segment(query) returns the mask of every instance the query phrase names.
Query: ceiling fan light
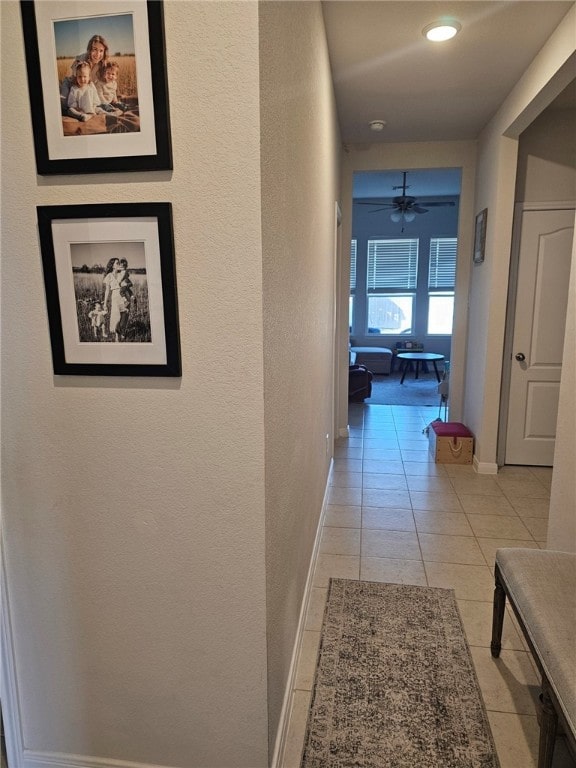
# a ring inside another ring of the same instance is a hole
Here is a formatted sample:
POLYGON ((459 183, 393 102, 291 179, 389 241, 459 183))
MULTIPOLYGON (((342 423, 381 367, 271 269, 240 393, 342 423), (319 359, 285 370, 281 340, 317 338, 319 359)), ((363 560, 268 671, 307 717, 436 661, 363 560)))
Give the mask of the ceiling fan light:
POLYGON ((461 24, 456 21, 440 21, 427 25, 422 32, 427 39, 433 42, 444 42, 454 37, 461 29, 461 24))
POLYGON ((395 223, 399 223, 402 219, 402 214, 396 211, 391 214, 391 221, 395 223))
POLYGON ((416 215, 414 212, 410 211, 404 213, 404 219, 407 223, 411 222, 415 219, 416 215))

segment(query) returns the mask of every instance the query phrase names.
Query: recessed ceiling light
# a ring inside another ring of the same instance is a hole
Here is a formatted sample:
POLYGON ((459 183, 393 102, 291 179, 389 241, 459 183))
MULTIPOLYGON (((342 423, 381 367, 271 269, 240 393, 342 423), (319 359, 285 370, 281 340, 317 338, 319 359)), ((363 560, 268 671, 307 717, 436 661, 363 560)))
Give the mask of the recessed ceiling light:
POLYGON ((435 42, 439 42, 446 41, 454 37, 461 29, 461 23, 451 20, 449 21, 437 21, 426 26, 422 31, 423 35, 429 40, 435 42))
POLYGON ((383 130, 386 124, 386 120, 374 120, 370 121, 369 125, 372 131, 377 131, 375 132, 381 131, 383 130))

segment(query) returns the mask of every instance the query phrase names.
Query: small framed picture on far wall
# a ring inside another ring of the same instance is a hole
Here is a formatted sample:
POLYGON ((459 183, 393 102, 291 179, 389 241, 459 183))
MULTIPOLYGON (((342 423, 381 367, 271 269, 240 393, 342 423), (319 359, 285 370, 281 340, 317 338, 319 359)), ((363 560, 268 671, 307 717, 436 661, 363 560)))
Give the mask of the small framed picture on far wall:
POLYGON ((475 235, 474 242, 473 263, 481 263, 484 261, 485 251, 487 216, 488 210, 486 208, 477 214, 475 222, 475 235))

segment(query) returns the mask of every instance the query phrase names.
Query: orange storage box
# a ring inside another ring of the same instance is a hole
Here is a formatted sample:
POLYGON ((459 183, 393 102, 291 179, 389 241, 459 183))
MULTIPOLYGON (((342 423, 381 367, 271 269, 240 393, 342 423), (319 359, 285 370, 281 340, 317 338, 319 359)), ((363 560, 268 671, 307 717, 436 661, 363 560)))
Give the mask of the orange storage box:
POLYGON ((472 464, 473 456, 473 445, 474 439, 472 433, 464 424, 457 422, 449 422, 433 421, 428 428, 429 450, 436 463, 451 464, 472 464))

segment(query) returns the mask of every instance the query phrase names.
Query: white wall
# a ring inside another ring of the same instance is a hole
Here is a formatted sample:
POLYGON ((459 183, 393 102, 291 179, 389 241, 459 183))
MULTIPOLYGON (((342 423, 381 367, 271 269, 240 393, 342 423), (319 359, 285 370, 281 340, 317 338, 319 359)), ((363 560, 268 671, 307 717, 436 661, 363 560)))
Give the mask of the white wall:
POLYGON ((28 758, 12 763, 22 768, 36 755, 35 766, 54 765, 51 753, 80 756, 77 763, 98 759, 148 765, 254 768, 267 764, 264 448, 264 395, 262 345, 258 9, 255 2, 165 2, 165 15, 175 172, 36 178, 18 2, 2 2, 2 70, 4 87, 2 91, 2 320, 3 540, 16 666, 21 737, 28 758), (157 200, 173 202, 183 367, 182 380, 53 377, 35 213, 35 205, 157 200))
POLYGON ((348 372, 348 308, 350 260, 349 245, 351 238, 353 175, 355 171, 385 170, 389 169, 462 168, 462 173, 458 228, 458 262, 456 280, 456 300, 451 357, 451 385, 450 412, 452 420, 461 420, 466 349, 465 345, 467 325, 467 299, 473 237, 473 192, 474 188, 476 143, 471 142, 439 142, 394 144, 347 145, 343 154, 342 173, 342 201, 343 215, 342 238, 343 246, 341 264, 339 303, 347 310, 339 317, 338 334, 341 356, 338 404, 338 427, 341 434, 346 432, 348 417, 347 386, 348 372))
POLYGON ((272 742, 279 719, 315 535, 322 506, 333 443, 333 389, 335 286, 335 202, 338 198, 340 145, 321 6, 314 2, 266 2, 260 8, 263 283, 266 509, 266 560, 270 736, 272 742))
POLYGON ((574 407, 574 394, 576 390, 576 237, 573 243, 571 277, 567 313, 567 322, 565 336, 559 406, 560 417, 558 421, 554 461, 554 469, 552 482, 547 544, 548 548, 576 553, 576 474, 574 470, 574 458, 576 454, 576 411, 574 407))
MULTIPOLYGON (((520 135, 517 186, 517 200, 525 202, 576 201, 576 109, 560 109, 549 107, 520 135)), ((576 389, 576 238, 573 244, 573 252, 564 347, 558 423, 548 531, 548 548, 576 552, 576 476, 574 472, 573 459, 576 454, 576 412, 574 408, 574 393, 576 389)))
MULTIPOLYGON (((90 765, 254 768, 268 764, 281 714, 310 558, 325 491, 333 440, 333 381, 339 138, 320 3, 231 3, 165 2, 168 69, 174 151, 174 173, 36 178, 26 90, 3 91, 2 232, 3 280, 3 544, 5 552, 5 624, 16 677, 3 679, 3 707, 10 707, 8 743, 17 768, 90 765), (173 203, 183 374, 181 380, 53 377, 35 215, 36 204, 118 201, 166 200, 173 203)), ((5 1, 2 7, 2 69, 7 82, 26 82, 18 3, 5 1)))
POLYGON ((560 109, 550 106, 520 136, 518 154, 518 169, 516 181, 516 202, 545 202, 576 201, 576 110, 568 108, 560 109))
POLYGON ((496 458, 500 388, 512 227, 518 147, 518 137, 573 78, 576 41, 574 37, 576 10, 574 5, 480 136, 475 204, 475 214, 484 208, 488 208, 488 223, 485 261, 473 268, 470 289, 470 315, 464 415, 476 438, 475 455, 480 470, 496 471, 496 458))

